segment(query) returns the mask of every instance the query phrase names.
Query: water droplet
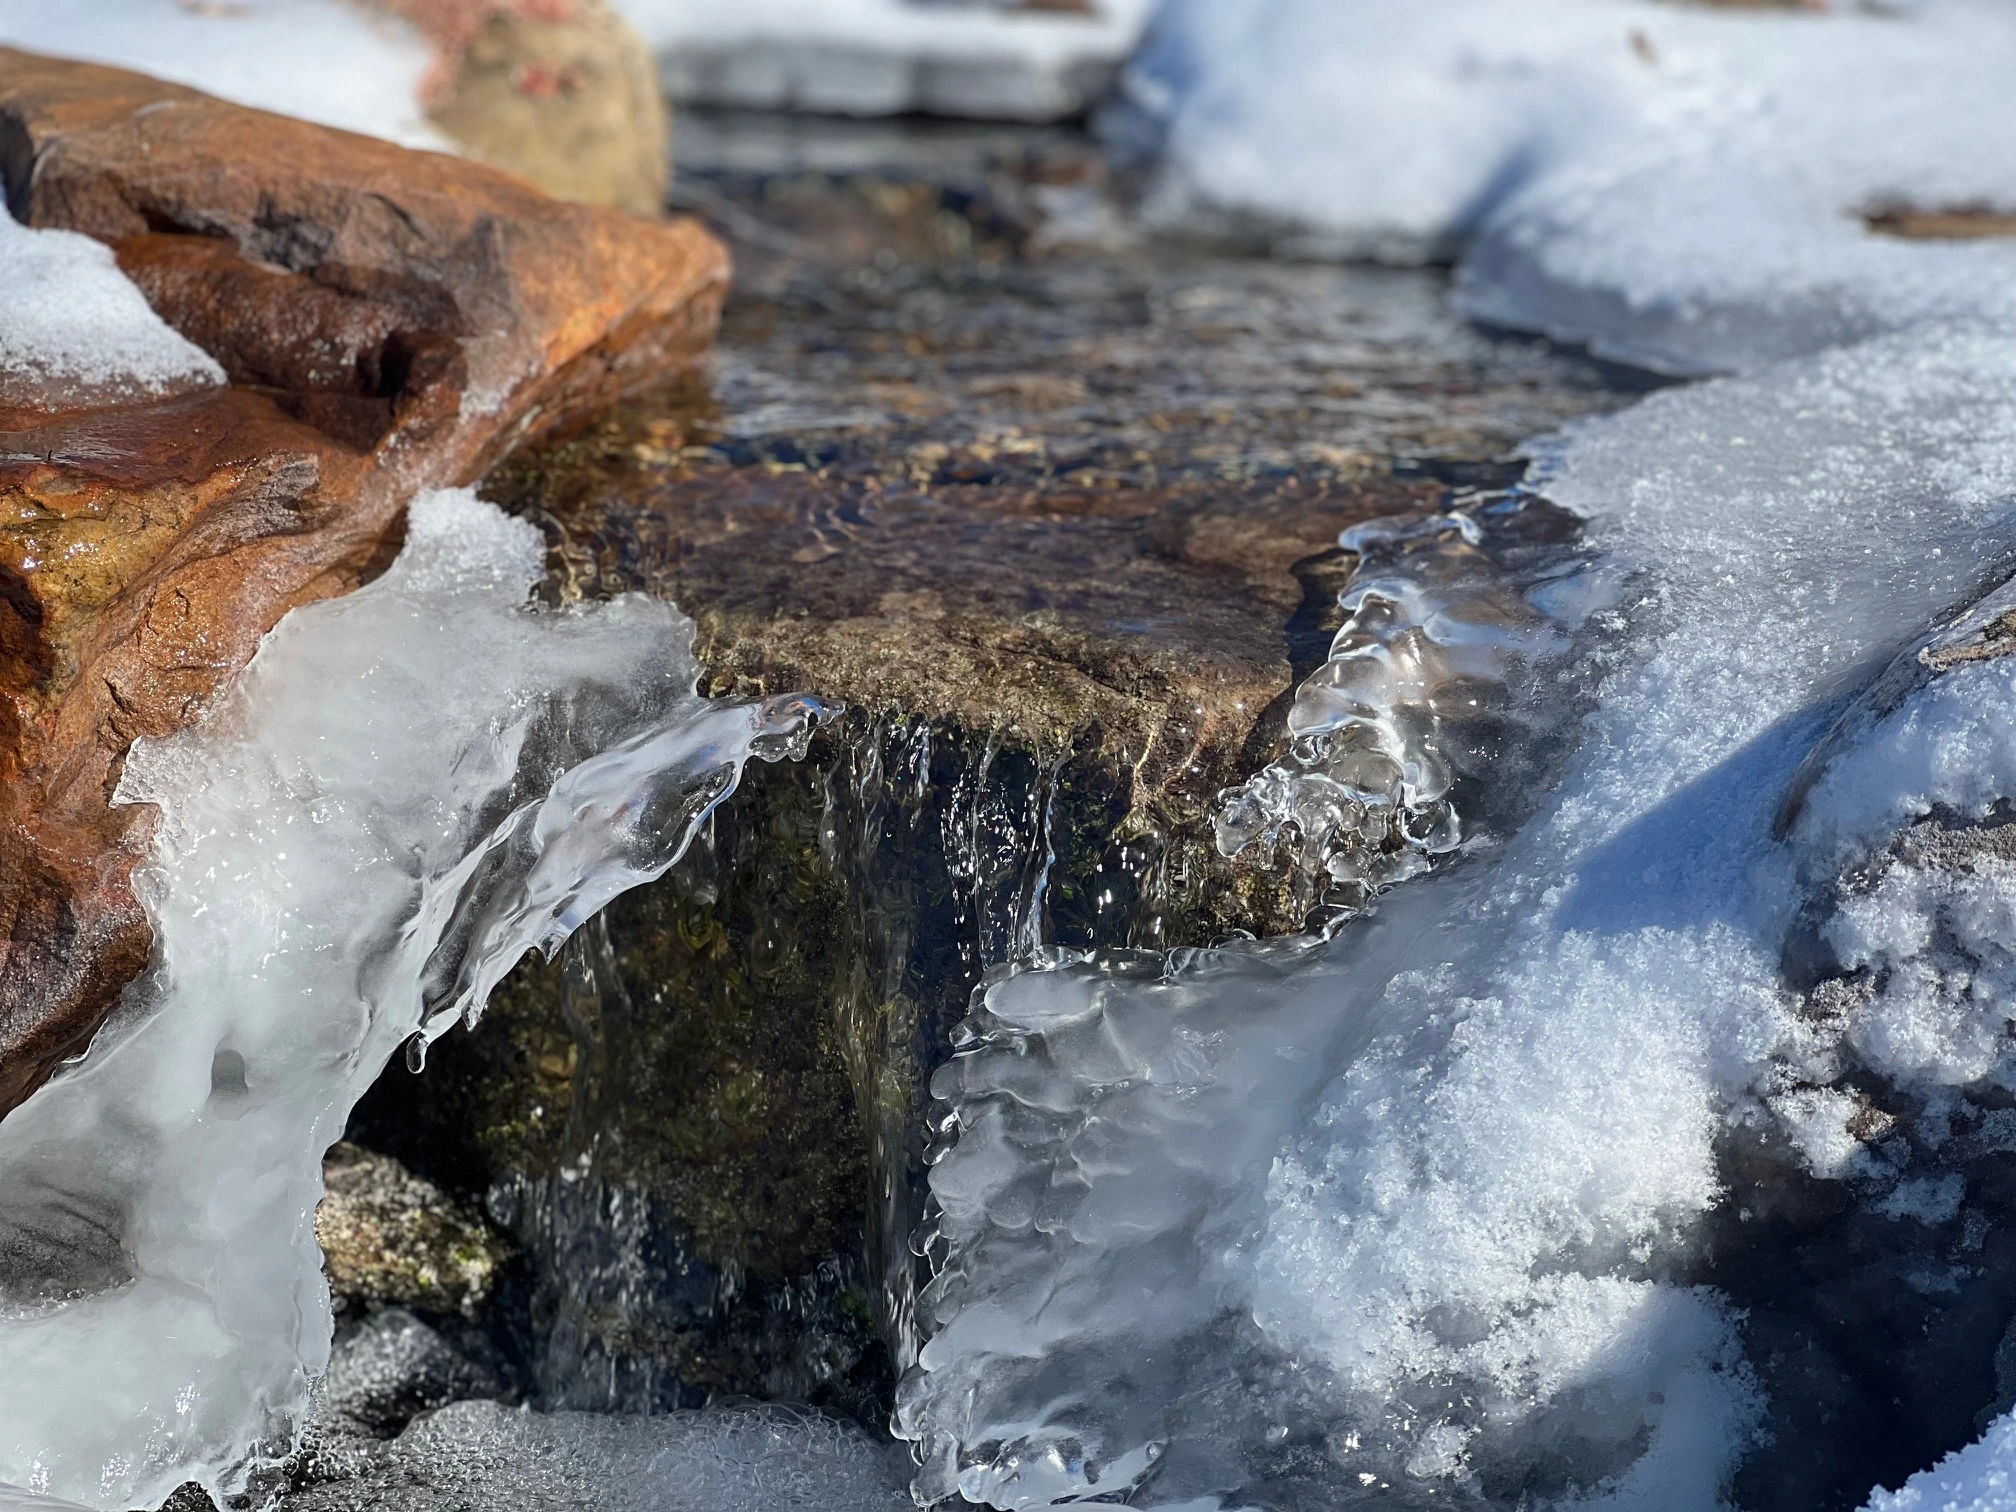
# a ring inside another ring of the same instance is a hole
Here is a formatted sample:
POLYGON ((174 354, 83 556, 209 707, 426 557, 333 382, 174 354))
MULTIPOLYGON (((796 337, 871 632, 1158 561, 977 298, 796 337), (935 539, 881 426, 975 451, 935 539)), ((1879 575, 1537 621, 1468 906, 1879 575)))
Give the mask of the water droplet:
POLYGON ((429 1040, 423 1032, 416 1032, 407 1041, 405 1049, 405 1064, 409 1072, 417 1075, 425 1070, 429 1040))

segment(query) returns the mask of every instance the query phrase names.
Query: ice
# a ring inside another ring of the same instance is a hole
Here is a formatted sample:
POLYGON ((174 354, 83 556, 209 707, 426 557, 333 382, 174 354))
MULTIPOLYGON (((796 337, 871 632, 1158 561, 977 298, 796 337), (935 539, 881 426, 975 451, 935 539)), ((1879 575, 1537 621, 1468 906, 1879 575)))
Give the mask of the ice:
MULTIPOLYGON (((1737 1129, 1783 1126, 1817 1178, 1846 1182, 1892 1230, 1942 1224, 1958 1209, 1950 1171, 1874 1171, 1849 1090, 1828 1083, 1843 1054, 1804 1016, 1780 964, 1813 879, 1930 803, 1977 810, 2016 773, 2001 761, 2015 709, 1993 660, 1935 680, 1858 719, 1845 702, 1934 621, 2007 572, 2016 543, 2016 340, 1927 327, 1650 400, 1538 446, 1530 489, 1583 519, 1578 549, 1603 562, 1613 606, 1543 673, 1563 756, 1510 839, 1395 887, 1328 941, 1100 960, 1051 951, 991 983, 935 1084, 949 1127, 930 1180, 938 1211, 921 1238, 938 1271, 923 1303, 932 1334, 899 1396, 898 1425, 924 1453, 918 1489, 1019 1509, 1137 1489, 1132 1504, 1333 1506, 1378 1487, 1530 1505, 1711 1509, 1775 1423, 1730 1303, 1689 1278, 1704 1221, 1728 1199, 1721 1148, 1737 1129)), ((1924 1031, 1933 1053, 1884 1063, 1920 1083, 1974 1043, 1951 1013, 1924 1031)), ((1872 903, 1866 949, 1910 950, 1924 899, 1872 903)), ((1999 898, 1947 909, 1984 951, 2005 917, 1999 898)), ((1981 1012, 2011 1003, 1998 984, 1981 1012)))
POLYGON ((225 376, 216 362, 165 324, 116 265, 111 250, 88 237, 64 230, 25 228, 0 207, 0 329, 0 408, 60 409, 168 394, 222 383, 225 376))
POLYGON ((547 949, 620 890, 665 871, 702 817, 730 792, 748 755, 787 755, 820 712, 802 700, 720 704, 695 697, 690 624, 668 605, 635 596, 559 613, 526 605, 543 563, 538 532, 462 492, 416 499, 405 547, 385 576, 349 597, 294 611, 270 635, 245 673, 190 731, 132 751, 118 796, 160 805, 160 829, 140 886, 157 939, 155 962, 89 1051, 0 1124, 0 1359, 0 1483, 109 1510, 156 1504, 185 1479, 233 1490, 260 1456, 285 1451, 330 1343, 330 1305, 312 1229, 324 1151, 341 1135, 349 1109, 393 1054, 478 1013, 489 989, 528 948, 547 949))
POLYGON ((1250 846, 1292 846, 1305 909, 1354 910, 1380 890, 1430 869, 1437 858, 1490 841, 1489 810, 1474 803, 1466 820, 1464 789, 1488 768, 1499 790, 1522 787, 1514 768, 1533 761, 1532 733, 1553 715, 1537 675, 1615 592, 1612 576, 1574 552, 1572 518, 1517 495, 1480 498, 1456 509, 1386 516, 1344 530, 1339 542, 1358 562, 1338 605, 1343 616, 1325 664, 1302 681, 1286 721, 1291 750, 1252 778, 1221 795, 1215 833, 1220 851, 1230 856, 1250 846))
POLYGON ((463 1401, 419 1417, 397 1440, 368 1457, 357 1474, 288 1499, 299 1512, 371 1512, 392 1505, 415 1512, 450 1512, 469 1507, 564 1507, 627 1512, 909 1512, 900 1457, 856 1427, 811 1413, 773 1407, 726 1407, 645 1417, 526 1411, 487 1401, 463 1401))
POLYGON ((433 58, 429 46, 407 25, 359 0, 0 0, 0 45, 126 68, 196 88, 241 104, 428 149, 453 150, 426 121, 419 90, 433 58))
POLYGON ((1832 5, 1824 13, 1691 7, 1644 0, 1462 0, 1426 7, 1395 0, 1172 0, 1130 73, 1130 96, 1167 148, 1162 216, 1229 212, 1304 231, 1302 246, 1402 258, 1463 252, 1458 299, 1479 319, 1586 343, 1603 355, 1681 374, 1743 368, 1934 318, 2008 323, 2016 296, 2016 248, 2007 240, 1913 242, 1875 233, 1862 217, 1886 209, 2016 209, 2016 11, 1996 0, 1932 0, 1906 7, 1832 5))
POLYGON ((1096 99, 1134 46, 1146 23, 1154 0, 1097 0, 1083 11, 997 3, 993 0, 750 0, 727 6, 712 0, 623 0, 621 9, 660 54, 668 88, 676 99, 703 104, 877 115, 919 111, 956 116, 1040 120, 1069 116, 1096 99))
POLYGON ((646 1415, 535 1411, 499 1400, 503 1389, 481 1357, 497 1346, 479 1331, 451 1339, 405 1311, 391 1308, 340 1330, 327 1376, 319 1384, 308 1444, 286 1504, 297 1512, 373 1512, 394 1504, 406 1512, 447 1512, 472 1506, 530 1508, 564 1506, 615 1512, 900 1512, 911 1506, 903 1485, 907 1460, 898 1447, 848 1422, 803 1409, 744 1405, 646 1415))

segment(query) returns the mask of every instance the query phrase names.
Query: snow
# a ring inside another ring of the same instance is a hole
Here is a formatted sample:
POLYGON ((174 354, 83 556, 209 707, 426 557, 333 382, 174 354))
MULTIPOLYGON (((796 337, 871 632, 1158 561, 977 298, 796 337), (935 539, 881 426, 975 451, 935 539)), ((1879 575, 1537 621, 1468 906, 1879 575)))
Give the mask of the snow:
POLYGON ((405 549, 385 576, 351 596, 290 613, 221 702, 183 734, 134 747, 118 796, 160 805, 162 823, 140 888, 158 939, 155 962, 90 1050, 0 1123, 0 1251, 8 1254, 0 1316, 0 1482, 105 1510, 156 1505, 185 1479, 235 1489, 259 1454, 285 1448, 330 1345, 329 1300, 311 1227, 325 1149, 341 1136, 349 1109, 393 1054, 478 1013, 491 986, 531 947, 549 950, 618 891, 662 873, 753 754, 785 755, 818 712, 800 700, 718 704, 695 697, 690 624, 668 605, 634 596, 576 612, 540 612, 524 602, 543 565, 539 533, 463 492, 416 499, 405 549))
POLYGON ((166 325, 118 268, 109 247, 75 232, 23 228, 0 206, 0 285, 7 293, 0 301, 0 407, 57 409, 169 394, 223 383, 225 375, 215 361, 166 325))
MULTIPOLYGON (((1886 718, 1848 728, 1788 840, 1775 839, 1780 802, 1852 690, 2016 551, 2016 340, 1967 330, 1926 328, 1651 399, 1539 446, 1532 488, 1584 519, 1582 545, 1622 587, 1542 676, 1567 755, 1536 795, 1540 811, 1507 839, 1396 887, 1326 943, 1236 947, 1108 964, 1053 951, 993 983, 934 1088, 954 1117, 954 1138, 932 1171, 934 1279, 921 1309, 936 1327, 899 1395, 898 1428, 924 1451, 919 1492, 1034 1508, 1147 1483, 1136 1504, 1236 1506, 1285 1462, 1336 1498, 1378 1483, 1448 1493, 1481 1476, 1547 1505, 1711 1509, 1770 1419, 1727 1302, 1679 1281, 1705 1216, 1724 1198, 1716 1144, 1732 1126, 1781 1120, 1815 1156, 1813 1175, 1849 1182, 1887 1218, 1914 1230, 1950 1218, 1958 1195, 1946 1173, 1872 1169, 1852 1156, 1851 1099, 1813 1095, 1849 1048, 1819 1039, 1781 979, 1780 954, 1811 879, 1927 801, 2016 791, 2016 763, 1954 762, 1973 776, 1925 796, 1925 774, 1966 730, 1981 753, 2005 749, 2015 707, 1996 662, 1928 683, 1886 718)), ((1884 1063, 1916 1087, 1976 1042, 1967 1018, 1946 1013, 1923 1027, 1939 1054, 1884 1063)), ((1877 901, 1899 942, 1920 899, 1877 901)), ((1977 944, 2003 913, 1974 913, 1977 944)))
POLYGON ((2006 1416, 1998 1420, 1978 1442, 1947 1457, 1936 1466, 1915 1476, 1895 1492, 1878 1489, 1866 1505, 1866 1512, 2007 1512, 2016 1505, 2016 1416, 2006 1416))
POLYGON ((1038 120, 1067 116, 1094 101, 1135 45, 1146 23, 1154 0, 1098 0, 1092 13, 1015 9, 981 0, 747 0, 727 6, 715 0, 622 0, 621 10, 660 55, 669 91, 678 100, 703 104, 877 115, 919 110, 945 115, 1038 120))
POLYGON ((1586 343, 1602 355, 1677 374, 1739 369, 1934 318, 2007 322, 2016 309, 2016 245, 2006 240, 1912 243, 1869 231, 1861 215, 1887 206, 2016 208, 2016 13, 1998 0, 1934 0, 1898 9, 1836 5, 1828 14, 1703 9, 1644 0, 1457 0, 1430 7, 1393 0, 1172 0, 1130 74, 1130 96, 1167 137, 1162 217, 1229 211, 1312 232, 1303 245, 1400 258, 1462 252, 1460 302, 1479 319, 1586 343))
POLYGON ((432 61, 432 50, 408 25, 347 0, 0 0, 0 45, 126 68, 195 88, 241 104, 426 149, 450 150, 445 139, 426 122, 418 89, 432 61))

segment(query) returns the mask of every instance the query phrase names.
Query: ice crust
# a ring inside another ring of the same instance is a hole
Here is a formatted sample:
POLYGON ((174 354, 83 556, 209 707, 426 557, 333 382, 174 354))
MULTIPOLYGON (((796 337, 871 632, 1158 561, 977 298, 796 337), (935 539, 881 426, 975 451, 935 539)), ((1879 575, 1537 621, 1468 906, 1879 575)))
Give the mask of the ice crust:
POLYGON ((1694 8, 1645 0, 1456 0, 1427 7, 1402 0, 1170 0, 1130 74, 1130 98, 1165 142, 1164 216, 1227 211, 1302 230, 1301 246, 1405 259, 1462 252, 1458 300, 1479 319, 1589 344, 1599 354, 1678 374, 1740 369, 1928 320, 1974 318, 2005 325, 2016 311, 2016 245, 2007 240, 1908 242, 1870 232, 1861 215, 1887 207, 2016 209, 2016 11, 1996 0, 1931 0, 1900 6, 1829 5, 1824 13, 1694 8))
POLYGON ((701 104, 878 115, 920 110, 954 116, 1039 120, 1067 116, 1094 101, 1135 46, 1148 20, 1154 0, 1099 0, 1091 14, 1015 8, 988 0, 750 0, 731 6, 712 0, 622 0, 624 13, 657 50, 673 97, 701 104))
POLYGON ((125 68, 196 88, 236 103, 434 150, 451 150, 446 139, 427 122, 420 101, 420 85, 433 59, 429 47, 408 25, 357 0, 220 0, 193 4, 182 0, 0 0, 0 45, 125 68))
POLYGON ((155 396, 221 384, 225 377, 218 363, 163 322, 133 283, 119 270, 109 247, 73 231, 25 228, 0 204, 0 379, 0 407, 59 409, 155 396))
POLYGON ((157 1504, 186 1479, 233 1490, 260 1453, 284 1451, 330 1344, 329 1300, 312 1231, 323 1154, 387 1058, 479 1012, 489 989, 528 948, 548 949, 621 890, 665 871, 753 753, 776 759, 806 734, 818 710, 801 700, 722 704, 695 697, 690 624, 668 605, 635 596, 568 613, 527 606, 543 560, 537 531, 464 493, 431 493, 413 502, 407 545, 382 579, 348 597, 294 611, 272 632, 241 679, 186 733, 135 745, 118 796, 161 809, 153 856, 139 883, 157 938, 156 960, 90 1050, 0 1124, 0 1483, 109 1510, 157 1504))
MULTIPOLYGON (((1907 987, 1834 1038, 1816 1031, 1780 972, 1781 951, 1814 881, 1933 807, 1973 813, 2016 786, 2010 672, 1992 660, 1913 688, 1887 713, 1845 723, 1817 777, 1803 767, 1854 693, 1933 621, 2008 572, 2016 542, 2016 341, 1929 327, 1652 399, 1539 446, 1530 488, 1584 519, 1583 547, 1608 562, 1618 619, 1556 668, 1558 735, 1572 747, 1537 815, 1504 844, 1398 886, 1326 944, 1231 947, 1114 964, 1054 951, 990 984, 935 1086, 949 1125, 932 1174, 930 1338, 899 1396, 898 1425, 924 1452, 918 1490, 1021 1509, 1143 1485, 1132 1505, 1231 1508, 1263 1486, 1269 1505, 1332 1506, 1379 1488, 1539 1505, 1712 1509, 1771 1420, 1728 1303, 1685 1278, 1701 1222, 1725 1194, 1717 1144, 1737 1129, 1784 1128, 1820 1178, 1847 1181, 1897 1223, 1939 1224, 1958 1200, 1945 1174, 1873 1168, 1848 1095, 1826 1081, 1858 1053, 1909 1088, 2012 1074, 2006 1026, 2016 1001, 1984 977, 1973 1009, 1907 987), (1781 841, 1781 809, 1797 783, 1804 807, 1781 841)), ((1966 899, 1910 879, 1838 924, 1844 950, 1909 956, 1935 914, 1997 960, 2011 903, 1996 875, 1966 899)))

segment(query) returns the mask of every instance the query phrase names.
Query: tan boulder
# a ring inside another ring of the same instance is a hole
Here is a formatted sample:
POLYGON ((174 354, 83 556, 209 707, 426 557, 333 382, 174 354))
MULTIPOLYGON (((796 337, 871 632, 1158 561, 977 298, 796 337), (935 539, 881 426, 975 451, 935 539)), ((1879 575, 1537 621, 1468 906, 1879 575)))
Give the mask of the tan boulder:
POLYGON ((408 20, 433 41, 441 59, 423 87, 429 119, 478 161, 518 174, 557 198, 651 214, 662 211, 669 180, 669 122, 650 49, 604 0, 377 0, 382 7, 408 20))
POLYGON ((87 1041, 152 948, 130 878, 147 845, 150 811, 109 804, 130 741, 185 726, 288 607, 357 585, 396 550, 404 503, 420 488, 471 482, 517 441, 698 359, 712 338, 728 276, 726 252, 700 228, 556 202, 519 180, 475 164, 252 111, 133 74, 0 49, 0 167, 19 220, 80 231, 109 243, 160 315, 222 363, 232 386, 115 410, 0 413, 0 1112, 14 1105, 87 1041))

